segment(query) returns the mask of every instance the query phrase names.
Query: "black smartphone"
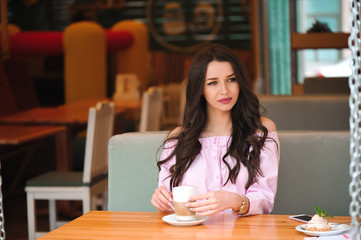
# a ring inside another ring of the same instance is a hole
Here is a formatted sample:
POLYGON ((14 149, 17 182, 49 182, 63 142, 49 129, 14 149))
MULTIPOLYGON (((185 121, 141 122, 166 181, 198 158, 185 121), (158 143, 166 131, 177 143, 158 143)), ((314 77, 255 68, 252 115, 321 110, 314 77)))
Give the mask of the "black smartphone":
POLYGON ((289 216, 289 219, 295 220, 301 222, 306 223, 312 219, 312 216, 305 214, 301 214, 297 215, 289 216))

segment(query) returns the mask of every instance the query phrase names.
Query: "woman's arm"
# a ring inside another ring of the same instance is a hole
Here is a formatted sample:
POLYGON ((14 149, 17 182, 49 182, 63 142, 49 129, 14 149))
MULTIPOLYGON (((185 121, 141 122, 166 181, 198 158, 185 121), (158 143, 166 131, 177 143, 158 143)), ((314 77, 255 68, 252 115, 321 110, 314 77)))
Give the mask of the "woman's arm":
MULTIPOLYGON (((172 203, 173 205, 172 195, 169 188, 169 178, 170 174, 169 169, 172 163, 173 165, 174 163, 174 159, 173 159, 162 165, 159 173, 158 180, 158 188, 156 189, 155 190, 151 200, 152 205, 156 207, 160 212, 172 212, 172 203)), ((165 145, 160 157, 161 160, 165 159, 170 155, 174 148, 173 147, 174 142, 169 144, 169 142, 165 144, 165 145)))
POLYGON ((250 203, 250 207, 249 211, 247 215, 264 214, 270 213, 272 211, 274 203, 274 199, 276 195, 278 175, 279 157, 280 157, 279 153, 279 142, 278 137, 276 132, 269 132, 269 137, 273 139, 267 139, 265 144, 261 152, 260 158, 260 168, 262 175, 257 178, 257 181, 248 188, 245 195, 249 199, 250 203))

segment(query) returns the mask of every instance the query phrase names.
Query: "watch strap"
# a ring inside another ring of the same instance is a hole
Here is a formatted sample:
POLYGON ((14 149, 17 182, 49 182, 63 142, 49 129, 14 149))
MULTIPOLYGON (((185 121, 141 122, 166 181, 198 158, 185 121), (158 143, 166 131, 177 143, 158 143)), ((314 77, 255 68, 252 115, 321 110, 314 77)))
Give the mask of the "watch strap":
POLYGON ((242 202, 238 210, 234 211, 233 212, 237 214, 243 215, 248 213, 249 209, 249 202, 245 196, 241 194, 240 194, 242 198, 242 202))

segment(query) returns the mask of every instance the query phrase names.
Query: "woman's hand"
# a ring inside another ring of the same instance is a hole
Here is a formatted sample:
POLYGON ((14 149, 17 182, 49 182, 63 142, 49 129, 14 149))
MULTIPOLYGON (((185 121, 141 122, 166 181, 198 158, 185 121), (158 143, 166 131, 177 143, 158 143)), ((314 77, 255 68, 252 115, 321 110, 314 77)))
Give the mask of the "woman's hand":
POLYGON ((160 186, 160 187, 156 189, 152 197, 151 201, 152 205, 156 207, 160 212, 172 212, 172 197, 171 193, 167 191, 167 190, 164 186, 160 186))
POLYGON ((196 212, 200 215, 207 216, 212 215, 230 208, 234 210, 238 209, 242 202, 242 198, 239 194, 231 192, 225 191, 213 191, 203 194, 194 195, 189 199, 190 203, 189 202, 187 206, 191 208, 191 210, 196 212), (197 202, 191 202, 195 200, 197 202))

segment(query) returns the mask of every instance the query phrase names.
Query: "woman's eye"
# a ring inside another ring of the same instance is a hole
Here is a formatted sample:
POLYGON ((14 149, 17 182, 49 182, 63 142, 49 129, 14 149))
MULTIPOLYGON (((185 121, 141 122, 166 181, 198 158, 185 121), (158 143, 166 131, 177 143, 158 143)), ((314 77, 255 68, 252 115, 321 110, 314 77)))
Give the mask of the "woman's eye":
POLYGON ((229 78, 228 80, 229 82, 233 82, 236 81, 236 78, 229 78))
POLYGON ((213 82, 208 82, 207 85, 216 85, 218 83, 215 81, 211 81, 213 82))

